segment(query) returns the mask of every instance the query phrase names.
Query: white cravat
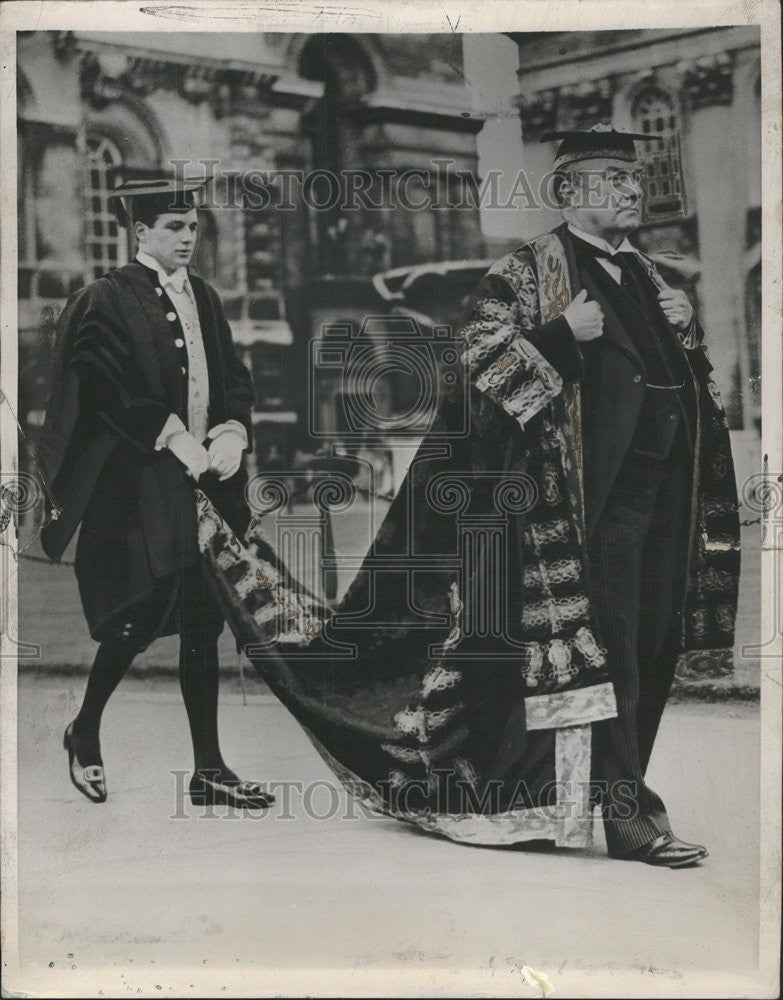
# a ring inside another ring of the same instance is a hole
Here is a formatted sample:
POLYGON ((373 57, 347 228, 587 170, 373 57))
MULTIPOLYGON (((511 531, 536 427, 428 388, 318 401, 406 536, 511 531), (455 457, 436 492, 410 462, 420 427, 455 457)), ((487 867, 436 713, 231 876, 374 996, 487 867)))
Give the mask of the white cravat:
MULTIPOLYGON (((242 436, 247 448, 247 433, 240 421, 230 420, 208 430, 209 374, 197 306, 187 270, 183 265, 170 274, 166 273, 155 258, 140 250, 135 255, 138 262, 156 272, 160 283, 174 306, 182 328, 188 359, 188 420, 187 429, 176 414, 171 414, 161 431, 155 446, 157 451, 164 447, 172 434, 183 429, 188 431, 200 442, 230 428, 236 429, 242 436)), ((181 342, 175 341, 176 347, 183 347, 181 342)), ((167 316, 170 321, 175 317, 167 316)))
MULTIPOLYGON (((611 256, 624 252, 630 252, 636 254, 636 250, 626 237, 616 248, 602 238, 585 232, 569 222, 568 227, 570 232, 583 241, 603 250, 611 256)), ((608 258, 599 255, 598 261, 615 281, 620 285, 622 273, 620 266, 614 263, 608 258)))

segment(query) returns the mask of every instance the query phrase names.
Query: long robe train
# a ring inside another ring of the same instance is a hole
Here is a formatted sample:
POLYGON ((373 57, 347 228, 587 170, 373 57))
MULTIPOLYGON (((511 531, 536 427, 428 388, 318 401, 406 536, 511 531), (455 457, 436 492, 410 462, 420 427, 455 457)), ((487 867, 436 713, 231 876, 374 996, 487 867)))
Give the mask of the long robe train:
MULTIPOLYGON (((498 472, 475 471, 474 443, 454 443, 446 459, 442 449, 421 448, 356 578, 334 612, 291 575, 258 524, 243 541, 236 537, 204 494, 198 495, 199 539, 207 575, 239 644, 276 696, 294 716, 343 785, 371 812, 392 816, 459 841, 500 845, 546 838, 561 846, 583 847, 591 841, 590 774, 590 723, 615 715, 613 690, 607 679, 604 659, 587 627, 571 621, 572 638, 521 643, 523 590, 536 585, 522 570, 522 519, 506 510, 505 550, 512 563, 503 573, 504 597, 510 615, 504 628, 486 631, 467 620, 478 598, 473 579, 486 573, 486 553, 497 533, 461 534, 454 498, 486 520, 487 511, 514 486, 514 457, 509 458, 509 436, 482 436, 484 465, 498 472), (415 522, 414 557, 405 557, 405 532, 415 522), (489 440, 497 441, 498 454, 487 453, 489 440), (466 536, 480 544, 466 549, 466 536)), ((565 560, 560 559, 562 601, 578 609, 565 560)), ((494 410, 474 396, 476 422, 494 410)), ((555 494, 549 522, 558 524, 555 494)), ((545 639, 551 624, 541 623, 539 634, 545 639)), ((520 490, 531 483, 516 473, 520 490)), ((528 621, 525 636, 536 633, 528 621)))
MULTIPOLYGON (((444 396, 431 432, 423 442, 359 572, 335 612, 327 608, 289 573, 267 540, 258 532, 236 539, 204 496, 199 499, 199 541, 208 575, 241 647, 347 788, 369 808, 461 841, 497 845, 542 838, 561 846, 584 847, 591 838, 590 781, 590 724, 616 716, 615 698, 589 597, 584 547, 584 507, 579 385, 563 380, 530 338, 570 302, 569 266, 561 235, 555 230, 495 263, 460 337, 468 385, 444 396)), ((693 349, 691 363, 700 387, 701 448, 693 508, 692 555, 680 650, 687 656, 721 655, 732 647, 739 567, 739 522, 726 419, 704 353, 693 349)))

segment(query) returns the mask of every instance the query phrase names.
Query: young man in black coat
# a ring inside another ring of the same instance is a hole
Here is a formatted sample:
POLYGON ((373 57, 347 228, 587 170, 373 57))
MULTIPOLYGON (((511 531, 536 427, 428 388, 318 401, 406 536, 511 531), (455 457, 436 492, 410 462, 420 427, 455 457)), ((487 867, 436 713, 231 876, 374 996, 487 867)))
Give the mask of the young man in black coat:
POLYGON ((192 802, 264 808, 274 800, 257 783, 240 780, 224 761, 219 747, 217 717, 219 672, 217 643, 225 621, 203 577, 197 534, 196 483, 239 535, 246 529, 250 515, 243 495, 247 477, 241 458, 251 448, 253 391, 250 375, 236 355, 217 292, 187 269, 195 247, 198 221, 194 195, 199 185, 144 181, 126 183, 114 192, 119 223, 133 227, 138 249, 134 262, 106 274, 71 298, 60 316, 53 366, 53 381, 40 453, 61 512, 42 532, 42 544, 49 558, 59 559, 80 522, 75 564, 81 599, 91 636, 100 643, 90 674, 82 707, 64 735, 72 782, 93 802, 105 801, 106 785, 98 735, 103 708, 135 656, 160 635, 180 633, 180 682, 194 748, 194 774, 189 788, 192 802))

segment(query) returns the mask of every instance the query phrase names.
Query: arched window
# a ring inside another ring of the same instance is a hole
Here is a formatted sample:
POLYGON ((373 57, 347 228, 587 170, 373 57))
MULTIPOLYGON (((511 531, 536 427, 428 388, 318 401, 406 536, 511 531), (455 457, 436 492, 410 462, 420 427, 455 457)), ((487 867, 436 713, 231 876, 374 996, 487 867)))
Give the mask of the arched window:
POLYGON ((87 141, 89 185, 86 214, 86 248, 88 264, 95 279, 110 269, 117 267, 127 262, 127 237, 120 229, 108 200, 111 192, 121 181, 122 156, 116 145, 105 136, 91 135, 87 141))
POLYGON ((659 134, 670 135, 677 131, 678 123, 671 96, 661 88, 655 87, 647 87, 637 95, 634 108, 635 130, 647 134, 659 134))
POLYGON ((643 149, 642 156, 645 172, 644 223, 682 217, 687 210, 680 145, 679 118, 673 99, 668 92, 657 86, 650 86, 643 89, 637 96, 633 106, 634 132, 664 137, 662 142, 652 140, 641 143, 643 149))

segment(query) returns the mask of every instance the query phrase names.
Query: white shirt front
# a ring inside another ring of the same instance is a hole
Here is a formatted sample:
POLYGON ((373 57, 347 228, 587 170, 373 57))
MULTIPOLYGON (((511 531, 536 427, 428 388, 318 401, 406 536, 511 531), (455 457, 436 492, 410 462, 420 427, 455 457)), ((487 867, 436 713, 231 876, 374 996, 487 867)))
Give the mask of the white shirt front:
MULTIPOLYGON (((186 430, 201 443, 208 437, 215 437, 220 430, 234 429, 243 437, 245 449, 247 445, 247 433, 240 421, 232 420, 208 429, 209 377, 206 355, 195 296, 185 266, 180 267, 168 275, 156 259, 139 249, 135 260, 157 273, 159 281, 172 303, 180 321, 184 337, 184 344, 175 340, 175 347, 186 347, 188 362, 188 419, 187 428, 176 414, 172 414, 166 422, 156 442, 156 450, 163 448, 171 435, 177 431, 186 430)), ((172 321, 174 316, 167 316, 172 321)))
MULTIPOLYGON (((188 360, 188 411, 187 429, 200 443, 206 436, 208 428, 209 377, 196 301, 184 266, 168 275, 155 259, 142 251, 138 251, 136 259, 142 264, 156 271, 161 285, 174 306, 182 328, 188 360)), ((174 343, 179 349, 183 346, 179 339, 174 343)), ((171 320, 175 318, 167 314, 167 319, 171 320)))

